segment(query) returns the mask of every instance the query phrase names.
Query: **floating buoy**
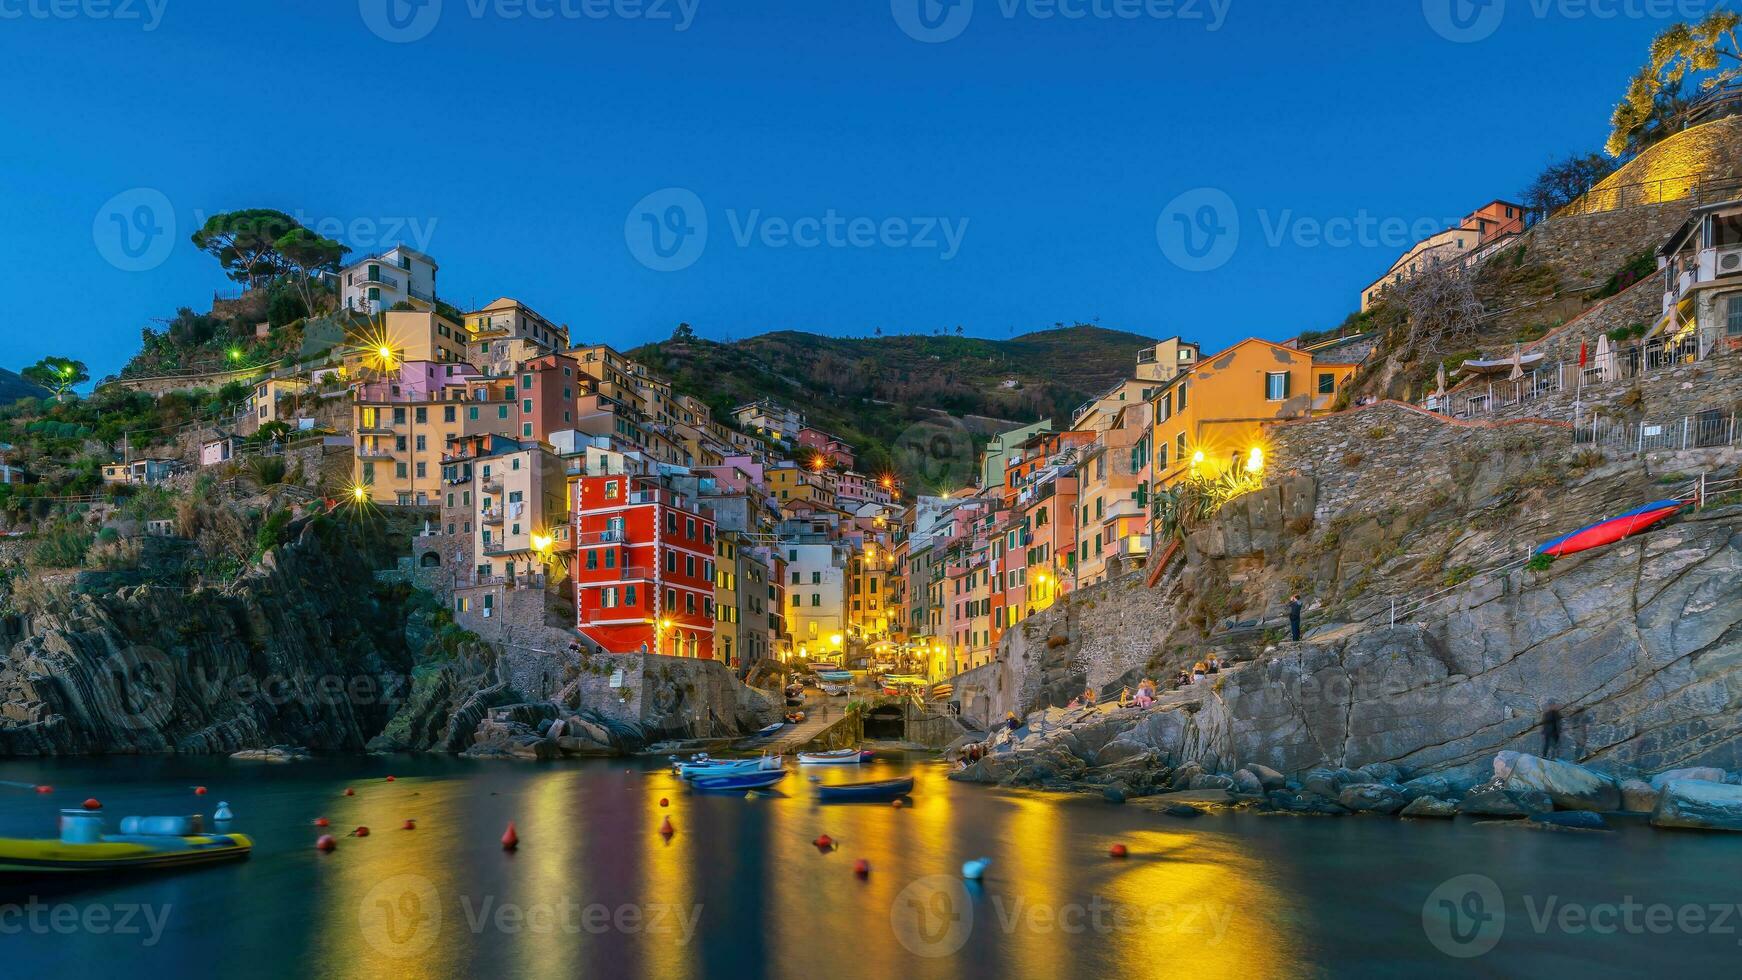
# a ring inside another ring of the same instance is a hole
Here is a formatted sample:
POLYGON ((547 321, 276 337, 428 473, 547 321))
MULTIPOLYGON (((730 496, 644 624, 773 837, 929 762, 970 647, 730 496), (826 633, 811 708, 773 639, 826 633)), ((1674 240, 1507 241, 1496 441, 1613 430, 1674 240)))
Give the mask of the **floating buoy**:
POLYGON ((660 835, 668 837, 676 832, 670 820, 669 815, 663 819, 658 831, 660 835))
POLYGON ((658 801, 658 805, 663 808, 668 807, 669 805, 669 800, 663 797, 658 801))
POLYGON ((220 801, 214 815, 214 821, 229 821, 235 818, 227 802, 220 801))
POLYGON ((514 822, 510 821, 501 839, 501 844, 504 850, 512 851, 518 848, 519 840, 514 822))
POLYGON ((354 790, 351 788, 345 788, 343 795, 348 797, 354 796, 354 790))
POLYGON ((824 849, 829 849, 833 847, 834 843, 828 834, 823 834, 814 840, 813 844, 819 848, 824 849))
POLYGON ((331 852, 336 849, 336 840, 330 835, 321 835, 317 840, 315 846, 318 851, 325 852, 331 852))
POLYGON ((329 820, 324 817, 314 819, 313 824, 314 826, 323 828, 329 826, 329 820))
POLYGON ((53 792, 53 787, 48 785, 39 785, 35 787, 35 791, 39 794, 49 794, 53 792))
POLYGON ((358 826, 352 833, 352 835, 360 838, 369 836, 370 832, 369 828, 366 826, 358 826))
POLYGON ((1109 853, 1110 857, 1117 858, 1127 858, 1128 852, 1126 845, 1119 843, 1115 843, 1110 848, 1109 853))
POLYGON ((854 874, 861 878, 867 877, 870 869, 868 861, 862 858, 855 860, 853 868, 854 874))
POLYGON ((892 801, 892 807, 897 809, 901 808, 905 805, 903 800, 899 798, 892 801))
POLYGON ((407 818, 403 824, 402 829, 408 831, 416 830, 415 820, 407 818))
POLYGON ((962 874, 965 879, 977 881, 981 879, 990 862, 988 858, 979 858, 965 862, 962 867, 962 874))
POLYGON ((88 798, 82 805, 84 809, 94 811, 102 808, 102 804, 95 798, 88 798))
POLYGON ((392 782, 396 781, 396 777, 392 775, 385 776, 385 781, 392 782))
POLYGON ((207 794, 207 788, 204 786, 194 786, 193 791, 196 796, 202 796, 207 794))

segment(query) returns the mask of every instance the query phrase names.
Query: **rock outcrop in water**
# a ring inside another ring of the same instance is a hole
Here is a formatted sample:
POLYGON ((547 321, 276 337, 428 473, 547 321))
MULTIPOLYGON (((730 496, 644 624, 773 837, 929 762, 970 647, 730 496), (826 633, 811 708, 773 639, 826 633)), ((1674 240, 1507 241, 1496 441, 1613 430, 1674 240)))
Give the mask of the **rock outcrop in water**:
POLYGON ((406 611, 372 585, 369 559, 332 529, 304 524, 296 541, 273 550, 229 587, 193 591, 144 584, 101 592, 55 589, 40 607, 5 624, 0 665, 0 755, 220 753, 279 745, 305 746, 317 752, 360 751, 400 705, 412 656, 405 639, 406 611))

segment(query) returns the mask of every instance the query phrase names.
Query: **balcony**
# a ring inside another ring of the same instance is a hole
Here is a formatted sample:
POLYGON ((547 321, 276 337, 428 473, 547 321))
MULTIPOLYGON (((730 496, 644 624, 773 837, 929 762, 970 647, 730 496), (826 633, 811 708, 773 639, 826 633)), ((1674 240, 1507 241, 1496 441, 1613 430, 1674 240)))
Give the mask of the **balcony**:
POLYGON ((481 488, 483 493, 488 494, 501 494, 503 491, 503 484, 500 477, 487 477, 482 481, 481 488))
POLYGON ((394 451, 385 447, 373 446, 358 446, 355 452, 358 459, 376 459, 387 460, 395 458, 394 451))
POLYGON ((379 285, 396 290, 402 289, 403 285, 399 279, 385 273, 384 267, 378 266, 374 267, 367 267, 356 274, 356 282, 360 285, 379 285))
POLYGON ((626 532, 622 529, 609 529, 604 531, 580 533, 576 535, 576 544, 581 545, 624 543, 627 539, 626 532))
POLYGON ((481 523, 489 525, 501 525, 504 520, 504 516, 501 511, 487 510, 482 513, 481 519, 481 523))

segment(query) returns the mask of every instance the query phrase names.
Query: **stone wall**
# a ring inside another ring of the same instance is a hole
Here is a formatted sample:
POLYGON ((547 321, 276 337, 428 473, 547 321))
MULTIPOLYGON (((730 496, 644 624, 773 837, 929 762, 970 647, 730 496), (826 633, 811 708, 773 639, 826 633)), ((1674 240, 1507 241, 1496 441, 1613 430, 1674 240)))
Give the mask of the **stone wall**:
POLYGON ((1468 468, 1473 457, 1522 456, 1529 448, 1571 448, 1571 425, 1534 419, 1496 422, 1475 422, 1451 419, 1413 406, 1388 401, 1318 418, 1277 423, 1266 429, 1271 443, 1271 472, 1307 475, 1318 481, 1313 518, 1319 523, 1340 515, 1356 515, 1382 512, 1418 500, 1427 486, 1477 478, 1468 468))

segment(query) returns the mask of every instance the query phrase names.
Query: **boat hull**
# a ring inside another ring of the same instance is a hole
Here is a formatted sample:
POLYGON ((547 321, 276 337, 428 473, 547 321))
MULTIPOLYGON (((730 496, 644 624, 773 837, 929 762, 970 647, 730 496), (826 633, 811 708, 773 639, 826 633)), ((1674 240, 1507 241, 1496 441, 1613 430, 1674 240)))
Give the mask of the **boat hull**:
POLYGON ((242 833, 176 837, 112 836, 92 844, 69 844, 56 840, 32 839, 0 839, 0 876, 70 875, 94 873, 165 870, 246 858, 252 850, 252 839, 242 833))
POLYGON ((801 765, 857 765, 863 760, 860 752, 856 750, 839 750, 825 753, 798 753, 798 760, 801 765))
POLYGON ((912 791, 914 781, 912 777, 901 778, 861 783, 840 784, 818 787, 818 797, 825 802, 885 802, 906 796, 912 791))
POLYGON ((785 770, 771 771, 698 776, 691 779, 690 783, 693 788, 706 791, 740 791, 769 788, 786 776, 785 770))
POLYGON ((1539 546, 1536 553, 1562 557, 1610 544, 1647 530, 1678 512, 1683 505, 1679 500, 1660 500, 1624 514, 1595 523, 1539 546))

